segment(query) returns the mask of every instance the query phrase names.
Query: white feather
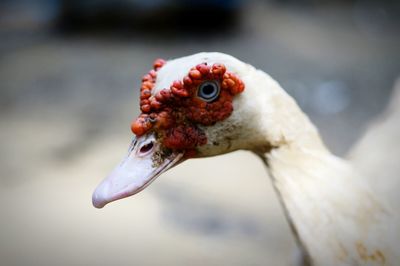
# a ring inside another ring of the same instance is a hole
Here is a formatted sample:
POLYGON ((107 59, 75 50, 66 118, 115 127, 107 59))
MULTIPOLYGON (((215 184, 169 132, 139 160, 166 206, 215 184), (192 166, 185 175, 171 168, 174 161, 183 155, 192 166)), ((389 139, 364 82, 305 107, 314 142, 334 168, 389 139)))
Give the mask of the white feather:
POLYGON ((169 61, 158 73, 155 92, 168 87, 172 82, 185 76, 190 68, 200 63, 224 63, 228 70, 238 75, 245 84, 245 91, 234 98, 234 111, 230 117, 212 126, 204 127, 209 142, 199 148, 200 156, 211 156, 225 153, 240 149, 252 150, 264 158, 284 207, 298 237, 299 243, 303 245, 315 265, 398 265, 400 261, 399 255, 400 231, 397 221, 390 209, 372 191, 366 179, 359 175, 349 163, 331 154, 326 148, 320 138, 317 130, 291 97, 269 76, 263 72, 228 55, 217 53, 202 53, 169 61))

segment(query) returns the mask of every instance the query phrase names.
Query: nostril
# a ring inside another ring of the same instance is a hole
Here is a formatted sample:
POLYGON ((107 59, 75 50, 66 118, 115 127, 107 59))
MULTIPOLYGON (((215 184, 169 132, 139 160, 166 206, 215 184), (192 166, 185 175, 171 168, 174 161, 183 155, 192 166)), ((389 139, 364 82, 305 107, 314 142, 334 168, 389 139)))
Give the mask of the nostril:
POLYGON ((153 142, 150 142, 150 143, 143 145, 140 149, 140 153, 145 153, 149 151, 153 148, 154 145, 153 142))

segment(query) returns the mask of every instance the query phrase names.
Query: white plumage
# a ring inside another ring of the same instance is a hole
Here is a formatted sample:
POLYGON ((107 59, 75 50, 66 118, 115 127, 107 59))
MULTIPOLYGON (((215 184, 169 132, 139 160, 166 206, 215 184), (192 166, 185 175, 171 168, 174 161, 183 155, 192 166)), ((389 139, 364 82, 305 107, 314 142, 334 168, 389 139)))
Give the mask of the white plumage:
MULTIPOLYGON (((305 256, 304 262, 316 265, 397 265, 400 261, 399 254, 400 231, 394 214, 371 188, 366 178, 362 176, 346 161, 332 155, 322 142, 317 130, 291 97, 269 76, 263 72, 228 55, 219 53, 201 53, 169 61, 159 70, 153 94, 170 85, 173 81, 182 79, 191 67, 204 62, 210 63, 223 63, 229 71, 237 75, 245 83, 245 91, 235 97, 233 103, 234 111, 228 118, 211 126, 199 126, 207 135, 207 144, 197 147, 199 157, 207 157, 226 153, 240 149, 251 150, 260 156, 265 163, 294 234, 305 256)), ((102 188, 94 198, 100 198, 106 189, 102 188)))
POLYGON ((398 190, 400 187, 400 168, 399 159, 400 143, 399 139, 400 133, 400 78, 395 84, 393 93, 389 104, 385 111, 372 123, 368 127, 365 134, 358 141, 356 145, 352 149, 348 157, 354 167, 362 173, 367 178, 369 183, 373 186, 374 192, 388 200, 391 205, 396 210, 396 214, 400 212, 400 206, 398 203, 400 199, 398 190))

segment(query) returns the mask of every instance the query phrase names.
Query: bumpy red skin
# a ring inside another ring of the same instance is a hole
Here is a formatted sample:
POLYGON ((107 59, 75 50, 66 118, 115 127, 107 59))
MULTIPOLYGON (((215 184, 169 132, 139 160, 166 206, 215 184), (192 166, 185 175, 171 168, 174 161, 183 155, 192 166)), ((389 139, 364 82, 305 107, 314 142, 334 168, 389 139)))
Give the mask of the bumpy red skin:
POLYGON ((195 155, 195 151, 196 147, 207 143, 206 134, 195 125, 210 126, 229 117, 233 110, 232 100, 235 95, 244 91, 244 84, 235 74, 228 72, 223 64, 214 64, 210 66, 205 63, 199 64, 190 69, 189 73, 181 80, 177 80, 172 83, 169 89, 165 88, 154 95, 152 93, 157 76, 157 72, 166 62, 161 59, 157 59, 154 63, 152 70, 142 78, 140 98, 140 108, 142 113, 131 125, 132 132, 139 137, 147 133, 152 130, 157 132, 158 137, 160 137, 164 146, 173 150, 185 150, 188 154, 195 155), (220 87, 220 93, 218 98, 211 102, 206 102, 197 96, 197 92, 199 85, 206 81, 214 81, 219 83, 220 87))

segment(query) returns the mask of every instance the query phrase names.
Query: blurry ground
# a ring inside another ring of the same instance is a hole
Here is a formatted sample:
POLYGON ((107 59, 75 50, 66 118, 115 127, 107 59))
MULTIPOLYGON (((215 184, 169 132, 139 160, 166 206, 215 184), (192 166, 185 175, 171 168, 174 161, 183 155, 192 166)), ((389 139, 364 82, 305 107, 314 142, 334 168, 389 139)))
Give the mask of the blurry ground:
POLYGON ((368 8, 357 6, 326 6, 311 8, 252 3, 242 13, 242 26, 227 33, 182 36, 175 33, 156 35, 137 32, 128 36, 76 35, 67 37, 42 31, 13 31, 1 24, 0 63, 0 143, 2 150, 0 161, 0 265, 288 265, 292 259, 294 245, 262 164, 256 157, 245 151, 214 158, 189 161, 163 175, 150 187, 135 197, 114 203, 101 210, 91 207, 91 193, 100 180, 108 173, 125 153, 131 137, 128 124, 138 113, 137 100, 140 77, 150 68, 155 57, 173 58, 201 51, 219 51, 231 54, 271 74, 295 97, 319 128, 327 144, 336 154, 344 155, 363 132, 367 125, 387 104, 394 81, 400 70, 400 33, 383 6, 368 8))

